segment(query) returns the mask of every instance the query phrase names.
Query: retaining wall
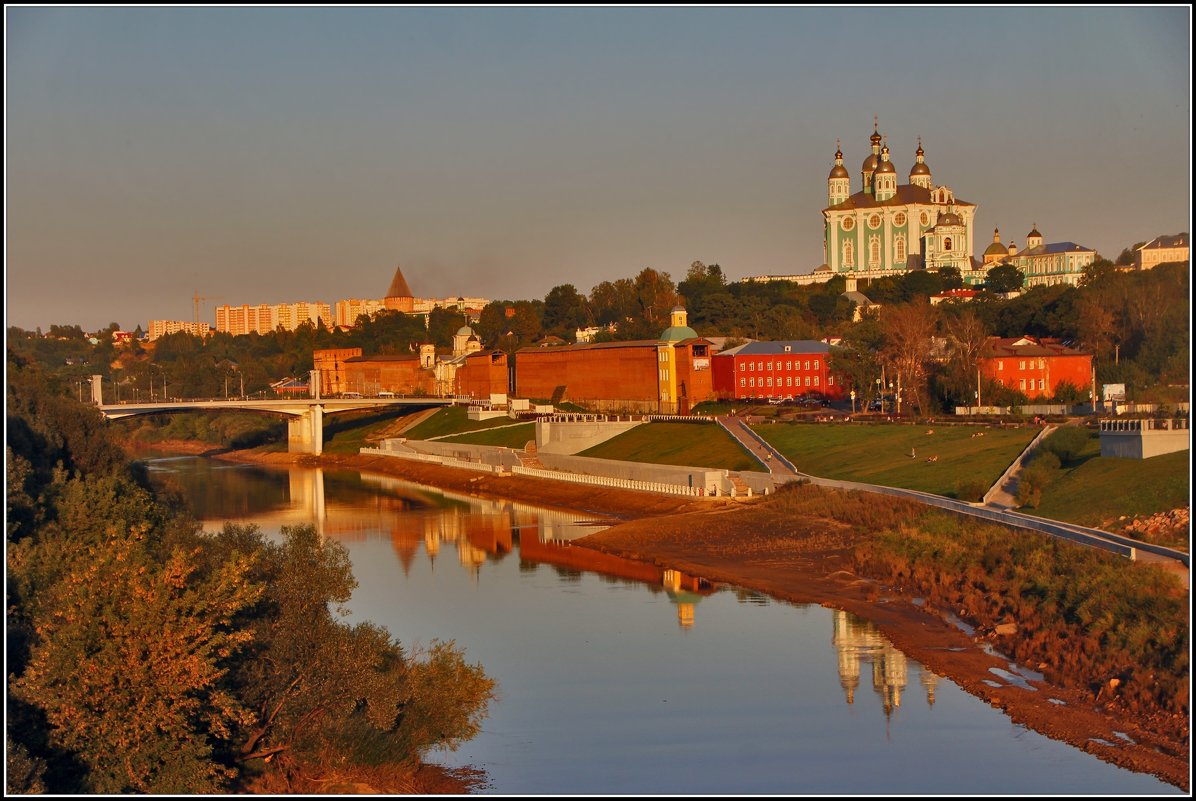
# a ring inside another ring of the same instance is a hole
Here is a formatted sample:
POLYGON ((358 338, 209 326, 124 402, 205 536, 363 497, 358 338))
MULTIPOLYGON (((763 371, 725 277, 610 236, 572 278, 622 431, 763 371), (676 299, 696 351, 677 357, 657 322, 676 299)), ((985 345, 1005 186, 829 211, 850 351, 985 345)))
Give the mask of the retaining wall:
POLYGON ((1054 426, 1045 426, 1036 436, 1011 463, 1005 470, 1000 477, 983 496, 982 503, 987 504, 1002 491, 1012 475, 1023 467, 1033 452, 1049 434, 1056 430, 1054 426))
POLYGON ((548 453, 540 453, 539 458, 546 467, 575 473, 651 483, 667 484, 677 486, 703 488, 706 494, 726 493, 724 482, 728 471, 718 469, 641 463, 548 453))
POLYGON ((642 420, 614 421, 600 420, 562 421, 547 418, 538 418, 536 422, 536 442, 537 452, 542 455, 546 453, 571 455, 595 446, 607 440, 643 424, 642 420))

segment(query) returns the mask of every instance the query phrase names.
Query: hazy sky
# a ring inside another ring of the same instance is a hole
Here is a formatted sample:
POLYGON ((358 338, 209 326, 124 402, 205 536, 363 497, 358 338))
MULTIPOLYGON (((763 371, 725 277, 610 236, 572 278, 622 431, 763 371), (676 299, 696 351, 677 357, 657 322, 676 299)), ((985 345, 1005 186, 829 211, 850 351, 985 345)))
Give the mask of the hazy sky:
POLYGON ((1048 241, 1076 241, 1112 258, 1134 242, 1189 230, 1191 186, 1191 18, 1188 6, 1144 8, 401 8, 7 8, 6 15, 6 307, 9 326, 144 324, 151 318, 192 320, 192 294, 220 297, 201 306, 210 324, 215 303, 271 303, 381 297, 399 263, 417 297, 541 298, 556 284, 572 283, 581 291, 653 266, 680 280, 691 261, 719 262, 728 276, 809 272, 823 261, 821 215, 837 137, 856 192, 875 113, 904 184, 920 134, 935 181, 976 205, 976 252, 989 245, 994 225, 1021 247, 1034 222, 1048 241))

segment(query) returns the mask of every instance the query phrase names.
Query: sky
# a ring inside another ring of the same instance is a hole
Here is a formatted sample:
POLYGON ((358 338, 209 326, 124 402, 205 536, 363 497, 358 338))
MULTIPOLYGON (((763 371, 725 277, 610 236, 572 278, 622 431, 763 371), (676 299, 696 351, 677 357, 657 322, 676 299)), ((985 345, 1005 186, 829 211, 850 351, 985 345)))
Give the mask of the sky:
POLYGON ((298 7, 74 8, 5 6, 6 325, 30 329, 72 323, 93 331, 115 322, 130 330, 153 319, 194 319, 193 294, 204 296, 200 318, 214 324, 214 306, 383 297, 398 264, 416 296, 533 299, 566 282, 583 291, 651 267, 681 280, 694 260, 720 264, 728 278, 809 272, 821 263, 826 180, 840 138, 855 192, 876 115, 904 183, 920 136, 934 180, 976 207, 975 256, 990 243, 993 227, 1021 247, 1035 223, 1047 242, 1075 241, 1113 260, 1127 245, 1191 229, 1191 11, 1189 7, 698 7, 482 8, 450 7, 298 7))

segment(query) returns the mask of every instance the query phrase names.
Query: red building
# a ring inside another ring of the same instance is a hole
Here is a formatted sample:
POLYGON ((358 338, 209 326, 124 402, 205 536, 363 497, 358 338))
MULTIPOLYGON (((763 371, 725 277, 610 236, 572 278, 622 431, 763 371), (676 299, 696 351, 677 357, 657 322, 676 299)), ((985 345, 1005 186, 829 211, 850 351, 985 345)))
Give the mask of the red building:
POLYGON ((781 398, 816 393, 831 399, 841 399, 844 394, 844 385, 831 373, 828 361, 830 346, 823 342, 808 340, 795 341, 753 342, 720 352, 713 357, 714 395, 723 400, 746 398, 781 398))
POLYGON ((574 401, 599 411, 623 411, 661 413, 687 413, 697 404, 713 397, 710 357, 714 344, 698 336, 686 323, 685 309, 675 308, 671 314, 672 325, 662 333, 660 339, 585 344, 569 346, 523 348, 516 355, 516 393, 517 397, 557 402, 574 401))
POLYGON ((505 352, 499 350, 475 352, 467 355, 455 374, 455 395, 486 399, 492 394, 507 394, 509 390, 509 381, 508 358, 505 352))
POLYGON ((1040 339, 1025 336, 1018 338, 988 338, 978 362, 978 368, 982 376, 1002 383, 1005 387, 1022 392, 1030 399, 1055 397, 1059 384, 1068 382, 1086 395, 1092 380, 1092 355, 1065 346, 1055 339, 1040 339))

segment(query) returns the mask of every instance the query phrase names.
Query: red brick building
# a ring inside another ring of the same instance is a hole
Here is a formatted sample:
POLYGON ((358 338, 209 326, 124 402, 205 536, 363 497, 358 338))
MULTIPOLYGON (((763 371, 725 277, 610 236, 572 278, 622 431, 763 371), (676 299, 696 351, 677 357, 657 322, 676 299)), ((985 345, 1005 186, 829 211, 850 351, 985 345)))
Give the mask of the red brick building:
POLYGON ((712 344, 686 325, 686 310, 678 308, 672 311, 672 325, 663 332, 660 339, 585 344, 543 348, 538 347, 524 348, 515 355, 516 393, 518 397, 554 401, 573 401, 599 411, 622 411, 664 413, 687 413, 697 404, 713 397, 711 366, 712 344))
POLYGON ((455 395, 482 399, 486 399, 492 394, 507 394, 509 390, 509 364, 507 354, 500 350, 474 352, 466 356, 462 364, 457 369, 455 375, 455 395))
POLYGON ((1054 397, 1060 382, 1069 382, 1086 395, 1092 381, 1092 355, 1065 346, 1055 339, 1040 339, 1025 336, 1018 338, 1004 338, 990 337, 985 345, 978 363, 980 374, 989 379, 1001 382, 1005 387, 1022 392, 1029 399, 1054 397))
POLYGON ((361 357, 362 349, 358 347, 352 348, 328 349, 313 350, 313 367, 319 374, 319 385, 322 396, 331 396, 347 391, 345 385, 345 361, 351 358, 361 357))
POLYGON ((828 361, 830 346, 824 342, 802 340, 798 341, 753 342, 723 351, 713 357, 714 396, 724 400, 744 398, 780 398, 817 393, 831 399, 842 399, 846 387, 831 373, 828 361))
POLYGON ((435 370, 416 354, 363 357, 359 356, 344 360, 344 392, 357 392, 368 397, 376 396, 380 392, 391 392, 397 395, 435 395, 437 387, 435 370))

